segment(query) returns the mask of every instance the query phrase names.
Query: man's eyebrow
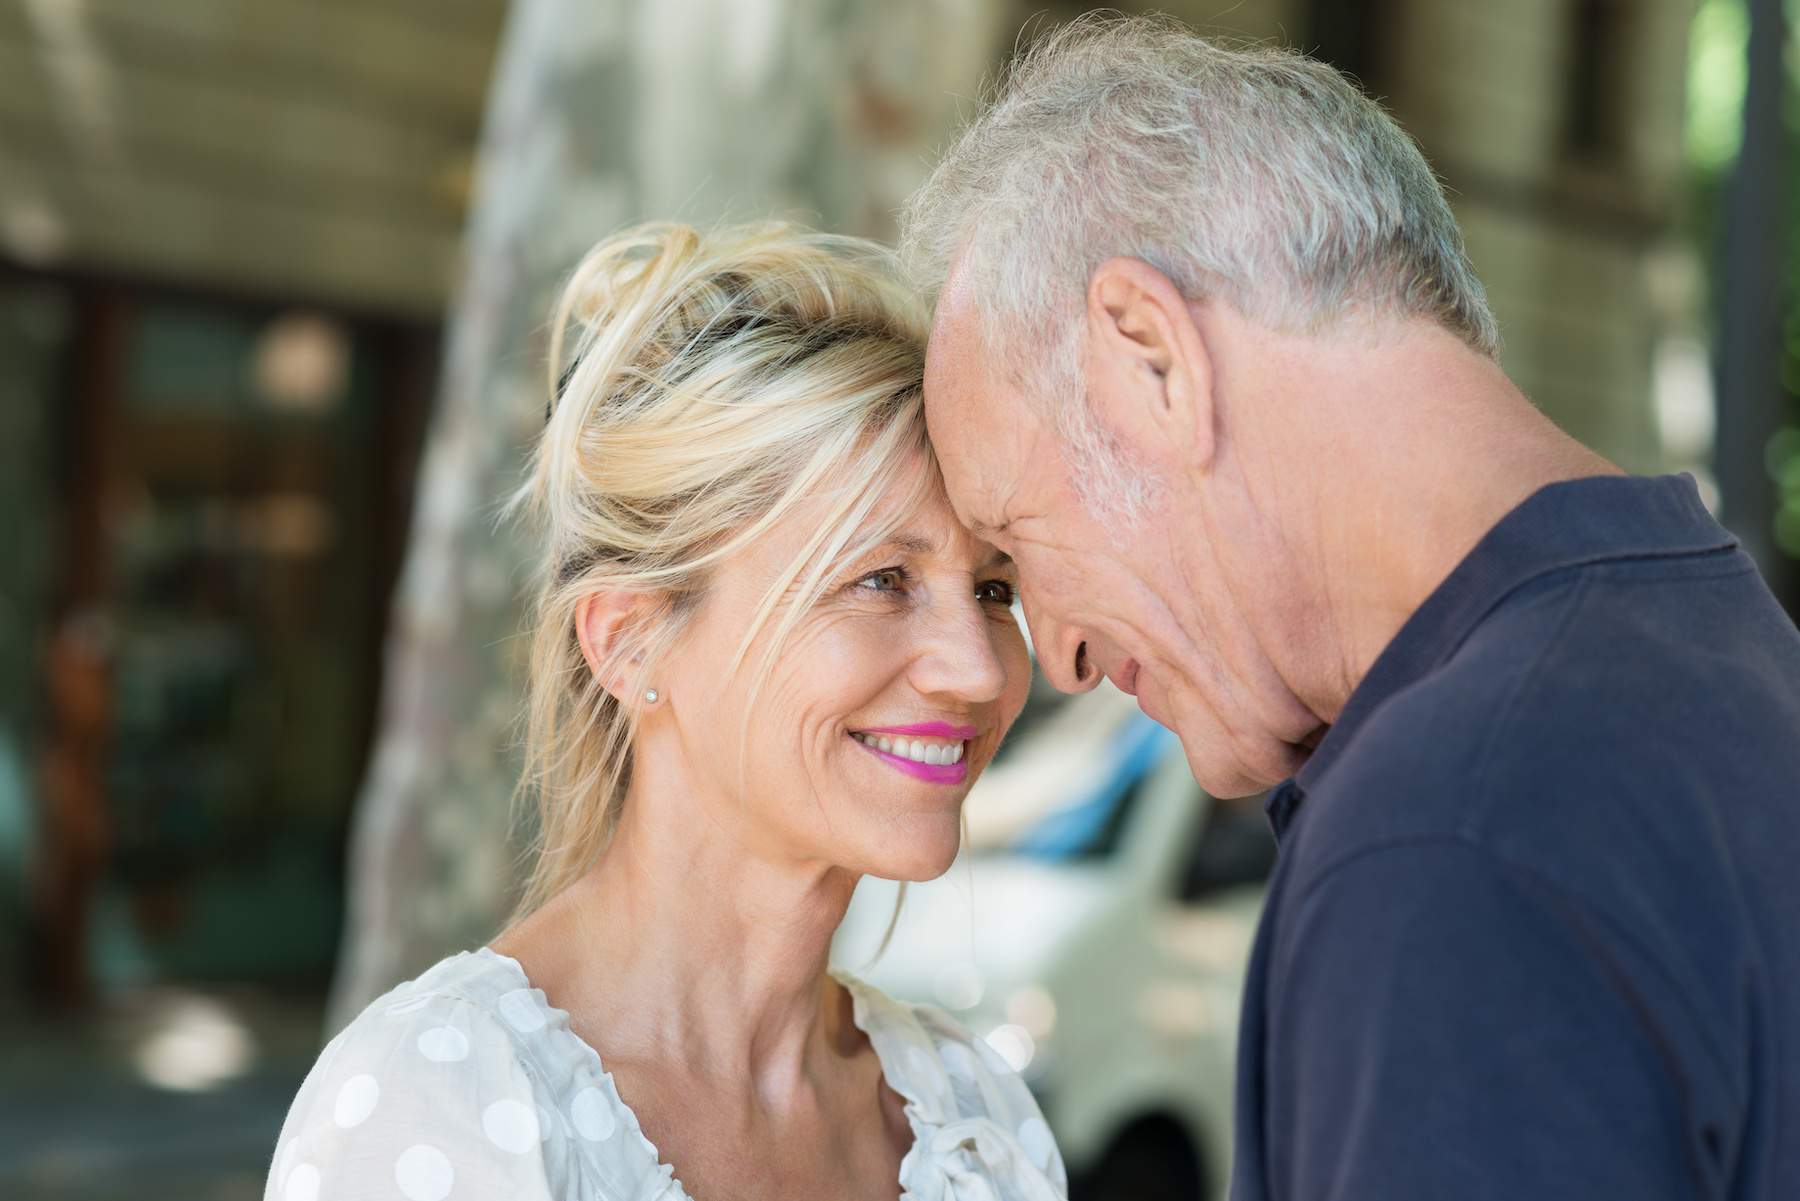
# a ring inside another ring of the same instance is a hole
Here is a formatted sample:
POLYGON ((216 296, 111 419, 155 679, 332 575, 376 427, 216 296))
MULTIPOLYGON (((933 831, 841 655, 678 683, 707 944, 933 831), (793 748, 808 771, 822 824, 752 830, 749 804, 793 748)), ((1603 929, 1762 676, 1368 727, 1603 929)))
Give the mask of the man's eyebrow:
POLYGON ((1012 556, 990 545, 992 552, 987 561, 986 566, 1007 566, 1013 564, 1012 556))

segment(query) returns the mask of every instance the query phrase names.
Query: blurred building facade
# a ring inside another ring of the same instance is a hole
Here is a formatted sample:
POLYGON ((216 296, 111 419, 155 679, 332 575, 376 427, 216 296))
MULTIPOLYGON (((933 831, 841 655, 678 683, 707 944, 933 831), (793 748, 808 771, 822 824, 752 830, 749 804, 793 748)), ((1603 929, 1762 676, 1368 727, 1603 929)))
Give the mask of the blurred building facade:
MULTIPOLYGON (((338 951, 340 855, 359 788, 338 1014, 439 957, 489 938, 506 915, 531 832, 513 827, 516 639, 534 544, 497 518, 543 410, 542 325, 556 280, 594 240, 631 219, 783 214, 882 239, 960 110, 1021 36, 1086 6, 966 0, 375 0, 352 5, 291 0, 26 0, 0 7, 0 874, 7 966, 36 928, 35 974, 73 996, 87 971, 190 974, 322 971, 338 951), (436 322, 454 293, 451 337, 440 355, 436 322)), ((1694 0, 1175 0, 1158 6, 1208 31, 1310 48, 1355 75, 1415 134, 1446 181, 1503 330, 1505 367, 1549 416, 1632 471, 1704 466, 1709 452, 1704 248, 1684 236, 1683 89, 1694 0)))
POLYGON ((404 543, 415 459, 436 372, 438 326, 456 273, 468 181, 503 0, 377 0, 350 6, 278 0, 130 2, 27 0, 0 6, 0 818, 0 992, 76 1004, 94 989, 161 979, 325 979, 340 931, 344 833, 369 742, 388 595, 404 543))

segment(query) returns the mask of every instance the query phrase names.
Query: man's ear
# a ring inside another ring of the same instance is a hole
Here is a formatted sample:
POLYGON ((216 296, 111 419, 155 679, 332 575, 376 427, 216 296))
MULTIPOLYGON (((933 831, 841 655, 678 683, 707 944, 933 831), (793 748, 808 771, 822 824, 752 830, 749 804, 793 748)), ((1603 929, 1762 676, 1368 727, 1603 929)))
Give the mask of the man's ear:
POLYGON ((639 634, 642 621, 649 615, 650 599, 643 594, 616 590, 603 590, 585 594, 577 602, 575 625, 578 642, 590 670, 608 692, 622 700, 637 686, 634 678, 627 678, 629 666, 638 661, 629 642, 639 634))
POLYGON ((1090 356, 1088 367, 1090 397, 1103 421, 1138 445, 1161 444, 1188 469, 1203 469, 1210 464, 1215 446, 1213 390, 1215 366, 1190 304, 1165 274, 1141 259, 1119 256, 1099 264, 1090 279, 1086 308, 1090 356))

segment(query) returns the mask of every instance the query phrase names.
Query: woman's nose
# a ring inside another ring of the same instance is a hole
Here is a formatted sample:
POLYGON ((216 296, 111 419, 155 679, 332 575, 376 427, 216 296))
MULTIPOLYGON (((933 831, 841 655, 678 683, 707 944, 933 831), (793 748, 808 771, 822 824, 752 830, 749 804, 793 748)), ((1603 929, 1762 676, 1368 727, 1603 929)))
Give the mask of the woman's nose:
POLYGON ((970 703, 986 703, 1001 697, 1007 685, 1007 670, 995 644, 995 622, 978 601, 971 596, 961 603, 937 609, 931 621, 920 632, 922 643, 913 659, 913 684, 922 694, 951 696, 970 703))

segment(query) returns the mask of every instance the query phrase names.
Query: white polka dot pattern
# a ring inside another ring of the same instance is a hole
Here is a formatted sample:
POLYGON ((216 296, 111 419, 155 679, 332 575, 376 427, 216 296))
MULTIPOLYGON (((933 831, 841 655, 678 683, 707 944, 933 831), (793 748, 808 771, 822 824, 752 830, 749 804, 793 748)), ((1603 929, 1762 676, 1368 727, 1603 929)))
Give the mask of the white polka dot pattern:
POLYGON ((948 1043, 940 1048, 940 1057, 943 1065, 951 1077, 971 1081, 977 1080, 976 1066, 972 1055, 968 1048, 958 1043, 948 1043))
POLYGON ((985 1039, 979 1039, 974 1041, 974 1049, 990 1072, 997 1074, 1012 1073, 1010 1065, 989 1045, 985 1039))
POLYGON ((379 1100, 380 1091, 378 1083, 372 1075, 360 1074, 347 1080, 339 1090, 334 1107, 334 1121, 339 1127, 348 1129, 360 1125, 372 1114, 379 1100))
POLYGON ((402 1194, 409 1201, 441 1201, 449 1195, 454 1185, 455 1173, 449 1160, 438 1148, 424 1143, 409 1148, 399 1156, 395 1170, 395 1179, 402 1194))
POLYGON ((616 1120, 605 1096, 599 1088, 589 1086, 576 1095, 571 1103, 570 1116, 574 1129, 582 1137, 591 1141, 598 1141, 610 1138, 616 1127, 616 1120))
MULTIPOLYGON (((515 962, 485 950, 448 959, 376 1002, 329 1045, 296 1097, 280 1140, 265 1201, 459 1201, 501 1196, 513 1201, 685 1201, 687 1195, 619 1095, 597 1054, 569 1030, 567 1014, 548 1005, 515 962)), ((852 997, 855 1022, 870 1037, 888 1082, 902 1096, 916 1141, 897 1182, 908 1201, 1066 1201, 1066 1177, 1049 1130, 1023 1081, 958 1023, 933 1007, 909 1007, 840 974, 852 997)))
POLYGON ((320 1184, 320 1174, 317 1168, 309 1163, 303 1163, 293 1168, 288 1175, 286 1184, 282 1191, 283 1201, 316 1201, 320 1184))
POLYGON ((538 1113, 534 1107, 507 1097, 490 1105, 483 1112, 482 1121, 483 1128, 489 1139, 497 1146, 514 1154, 523 1154, 536 1148, 540 1142, 538 1113))
POLYGON ((441 1026, 423 1032, 419 1037, 417 1043, 420 1053, 430 1060, 437 1062, 459 1062, 467 1058, 470 1048, 468 1038, 462 1031, 450 1026, 441 1026))
POLYGON ((295 1138, 288 1138, 285 1142, 277 1160, 275 1182, 277 1189, 285 1190, 287 1179, 300 1146, 299 1140, 295 1138))
POLYGON ((513 1029, 521 1033, 531 1033, 542 1029, 546 1024, 546 1019, 530 989, 519 989, 498 998, 497 1006, 502 1016, 513 1029))

